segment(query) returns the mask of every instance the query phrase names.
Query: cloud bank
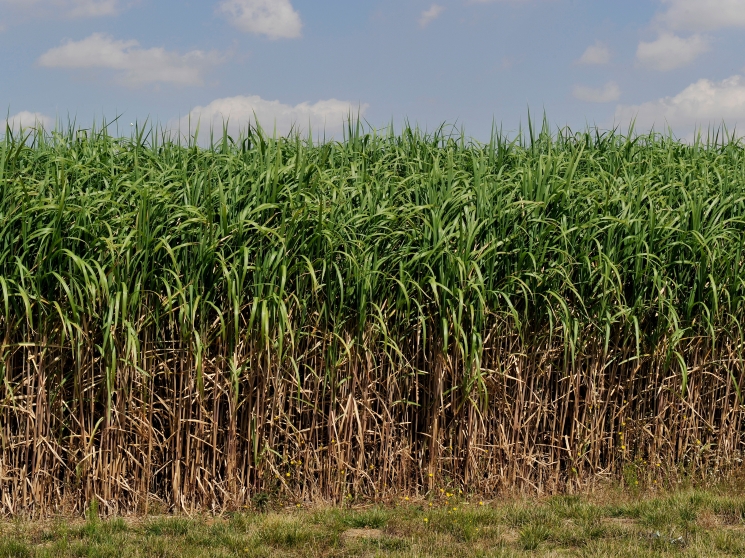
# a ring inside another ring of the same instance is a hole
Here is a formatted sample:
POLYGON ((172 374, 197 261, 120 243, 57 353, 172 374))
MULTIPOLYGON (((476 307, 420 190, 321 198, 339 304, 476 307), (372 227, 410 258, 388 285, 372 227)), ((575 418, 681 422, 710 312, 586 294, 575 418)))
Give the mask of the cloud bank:
POLYGON ((266 36, 270 39, 288 39, 301 37, 302 23, 300 16, 294 9, 290 0, 222 0, 217 9, 229 19, 232 25, 242 31, 266 36))
POLYGON ((64 14, 70 17, 76 18, 110 16, 118 14, 123 8, 121 0, 0 0, 0 5, 9 5, 18 9, 22 9, 27 11, 34 10, 40 13, 48 13, 60 11, 64 14))
POLYGON ((745 0, 662 0, 663 4, 667 7, 666 11, 658 16, 659 22, 672 29, 695 31, 711 31, 724 28, 745 28, 745 0))
POLYGON ((637 105, 616 107, 615 122, 625 125, 635 118, 638 129, 651 129, 654 125, 658 130, 669 125, 678 133, 688 133, 699 127, 716 126, 724 122, 730 127, 745 123, 745 78, 739 74, 718 82, 702 79, 690 85, 676 95, 662 98, 637 105))
POLYGON ((42 66, 49 68, 84 69, 110 69, 116 71, 117 82, 133 87, 152 82, 169 83, 181 85, 203 85, 203 74, 213 65, 222 61, 219 53, 196 50, 182 54, 159 48, 143 49, 136 40, 122 41, 101 33, 95 33, 89 37, 80 41, 69 41, 44 53, 37 62, 42 66))
POLYGON ((435 20, 441 15, 445 8, 441 5, 433 4, 430 8, 422 12, 420 18, 419 23, 422 28, 426 27, 435 20))
POLYGON ((279 134, 286 134, 293 129, 307 131, 309 125, 314 132, 331 132, 340 131, 349 116, 363 115, 368 108, 367 104, 358 105, 351 102, 334 99, 323 100, 312 104, 305 102, 292 106, 276 100, 267 100, 255 96, 239 96, 217 99, 205 106, 197 106, 187 115, 174 124, 179 127, 182 133, 186 133, 190 125, 193 132, 198 121, 202 130, 210 128, 220 130, 226 121, 230 132, 234 134, 245 128, 249 123, 253 124, 257 122, 271 134, 275 128, 279 134))
POLYGON ((15 132, 21 128, 27 129, 36 127, 40 125, 47 129, 54 127, 54 119, 48 116, 38 112, 22 111, 4 120, 0 121, 0 134, 4 135, 8 126, 15 132))
POLYGON ((620 98, 621 92, 619 86, 614 82, 608 82, 601 88, 593 88, 581 85, 575 85, 572 93, 574 98, 582 101, 596 103, 606 103, 616 101, 620 98))
POLYGON ((709 40, 701 35, 695 34, 687 38, 682 38, 667 32, 661 34, 656 41, 648 42, 640 42, 637 49, 636 58, 641 65, 661 71, 668 71, 682 67, 692 62, 701 54, 710 50, 709 40))
POLYGON ((586 65, 604 65, 609 63, 611 57, 609 48, 605 44, 598 40, 594 45, 589 46, 577 62, 586 65))

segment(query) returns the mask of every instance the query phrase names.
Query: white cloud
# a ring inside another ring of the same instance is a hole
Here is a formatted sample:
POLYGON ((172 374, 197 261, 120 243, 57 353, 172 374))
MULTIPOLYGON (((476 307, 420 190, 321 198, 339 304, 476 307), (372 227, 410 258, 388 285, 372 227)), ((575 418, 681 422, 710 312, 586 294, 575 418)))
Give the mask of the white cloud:
POLYGON ((240 30, 247 32, 264 35, 271 39, 290 38, 297 38, 301 36, 302 22, 300 16, 294 9, 290 0, 223 0, 218 7, 219 11, 229 17, 231 23, 240 30))
POLYGON ((419 22, 420 26, 424 28, 427 26, 441 15, 445 8, 442 6, 437 4, 433 4, 430 8, 422 12, 419 22))
POLYGON ((603 87, 598 89, 576 84, 573 89, 573 95, 576 99, 587 102, 600 103, 606 103, 618 100, 620 98, 621 92, 619 86, 614 82, 608 82, 603 87))
POLYGON ((698 126, 718 125, 724 122, 732 128, 738 123, 745 124, 745 79, 738 74, 722 81, 714 82, 707 79, 702 79, 692 84, 673 97, 666 97, 638 105, 617 107, 615 114, 615 122, 625 125, 635 118, 639 128, 648 129, 654 126, 660 128, 668 125, 679 132, 690 132, 698 126))
POLYGON ((0 134, 4 134, 8 125, 13 131, 15 131, 21 128, 28 129, 40 125, 47 129, 53 128, 54 123, 54 119, 41 113, 37 112, 22 111, 0 122, 0 134))
POLYGON ((188 116, 181 118, 179 123, 182 133, 186 132, 190 120, 193 131, 198 120, 202 129, 211 127, 220 130, 224 122, 228 122, 231 133, 235 133, 245 128, 247 124, 259 122, 270 134, 276 128, 279 134, 286 134, 292 129, 306 129, 309 124, 314 132, 339 131, 349 117, 363 116, 368 107, 367 104, 358 105, 350 102, 333 99, 319 101, 313 104, 305 102, 294 106, 284 104, 279 101, 265 100, 258 96, 238 96, 215 100, 206 106, 198 106, 191 111, 188 116))
POLYGON ((588 47, 578 61, 578 63, 588 65, 600 65, 609 64, 611 55, 610 51, 606 45, 598 40, 595 44, 588 47))
POLYGON ((709 50, 709 39, 701 35, 695 34, 687 38, 682 38, 667 32, 662 34, 653 42, 640 42, 637 49, 637 61, 643 65, 657 70, 668 71, 687 65, 693 61, 701 54, 709 50))
POLYGON ((71 7, 70 15, 74 17, 92 17, 109 15, 113 15, 117 13, 119 8, 117 0, 73 0, 71 7))
POLYGON ((727 27, 745 28, 745 0, 661 0, 667 7, 666 11, 659 15, 658 19, 665 25, 673 29, 681 29, 695 31, 709 31, 727 27))
POLYGON ((0 0, 0 4, 10 5, 28 11, 32 11, 42 14, 46 14, 60 12, 70 17, 94 17, 116 15, 122 10, 121 0, 0 0))
POLYGON ((69 41, 44 53, 38 61, 41 66, 53 68, 86 69, 103 68, 117 71, 117 81, 126 85, 135 86, 151 82, 173 83, 183 85, 199 85, 203 83, 203 74, 211 66, 221 61, 221 56, 215 52, 207 52, 196 50, 181 54, 160 48, 142 49, 136 40, 122 41, 100 33, 95 33, 89 37, 80 41, 69 41))

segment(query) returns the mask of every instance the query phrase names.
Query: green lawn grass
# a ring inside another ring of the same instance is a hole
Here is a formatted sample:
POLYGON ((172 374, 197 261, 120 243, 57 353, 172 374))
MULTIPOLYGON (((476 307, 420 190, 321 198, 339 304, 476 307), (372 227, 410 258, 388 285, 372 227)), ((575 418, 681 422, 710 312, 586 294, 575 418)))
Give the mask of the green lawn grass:
POLYGON ((250 510, 218 517, 155 517, 75 520, 68 518, 35 522, 9 521, 0 523, 0 557, 137 557, 317 556, 321 557, 394 556, 486 557, 497 556, 604 556, 641 558, 648 556, 745 556, 745 495, 732 488, 643 493, 612 490, 589 496, 560 496, 538 499, 507 498, 492 502, 442 493, 431 499, 405 500, 365 506, 327 507, 280 506, 262 513, 250 510))

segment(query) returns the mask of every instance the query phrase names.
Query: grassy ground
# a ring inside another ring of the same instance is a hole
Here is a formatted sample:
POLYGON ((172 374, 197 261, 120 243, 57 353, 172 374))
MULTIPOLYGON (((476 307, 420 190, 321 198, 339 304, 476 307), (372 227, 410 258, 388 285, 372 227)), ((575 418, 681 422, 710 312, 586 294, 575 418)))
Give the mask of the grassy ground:
POLYGON ((50 522, 0 522, 0 557, 136 556, 149 557, 296 556, 343 557, 350 556, 438 556, 442 557, 541 556, 643 557, 648 556, 745 556, 745 495, 733 488, 645 494, 613 491, 593 496, 563 496, 544 499, 511 499, 495 502, 484 502, 444 493, 431 500, 403 500, 385 505, 336 508, 314 508, 294 507, 261 513, 248 512, 219 517, 171 517, 155 516, 135 519, 87 520, 58 519, 50 522))

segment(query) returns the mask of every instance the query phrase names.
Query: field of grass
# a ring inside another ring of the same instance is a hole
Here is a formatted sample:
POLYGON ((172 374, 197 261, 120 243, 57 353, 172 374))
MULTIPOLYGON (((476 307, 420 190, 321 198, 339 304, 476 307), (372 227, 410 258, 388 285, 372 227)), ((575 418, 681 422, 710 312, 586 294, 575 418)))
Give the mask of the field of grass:
POLYGON ((291 508, 263 512, 240 512, 221 517, 175 517, 153 516, 131 519, 98 520, 92 516, 86 521, 53 520, 31 523, 0 523, 0 558, 53 557, 154 557, 162 558, 303 556, 308 557, 422 556, 441 557, 576 556, 597 557, 705 556, 710 558, 745 555, 745 496, 714 490, 685 490, 671 493, 632 494, 613 491, 592 497, 560 496, 538 500, 507 499, 498 502, 480 501, 446 493, 433 498, 371 506, 336 508, 291 508))
POLYGON ((273 138, 253 128, 238 139, 220 135, 209 148, 174 141, 154 128, 136 128, 131 138, 114 137, 111 127, 38 133, 0 140, 0 514, 37 517, 63 510, 79 514, 96 500, 106 516, 148 511, 153 502, 171 511, 237 510, 262 493, 309 502, 343 502, 350 498, 420 497, 440 486, 494 495, 508 490, 545 495, 582 489, 598 480, 617 479, 629 486, 653 486, 665 479, 713 479, 740 465, 745 441, 745 409, 740 392, 745 378, 745 150, 741 141, 720 134, 689 144, 656 134, 530 129, 511 140, 497 133, 484 145, 443 129, 428 134, 414 129, 378 132, 351 124, 343 141, 318 142, 300 137, 273 138))

